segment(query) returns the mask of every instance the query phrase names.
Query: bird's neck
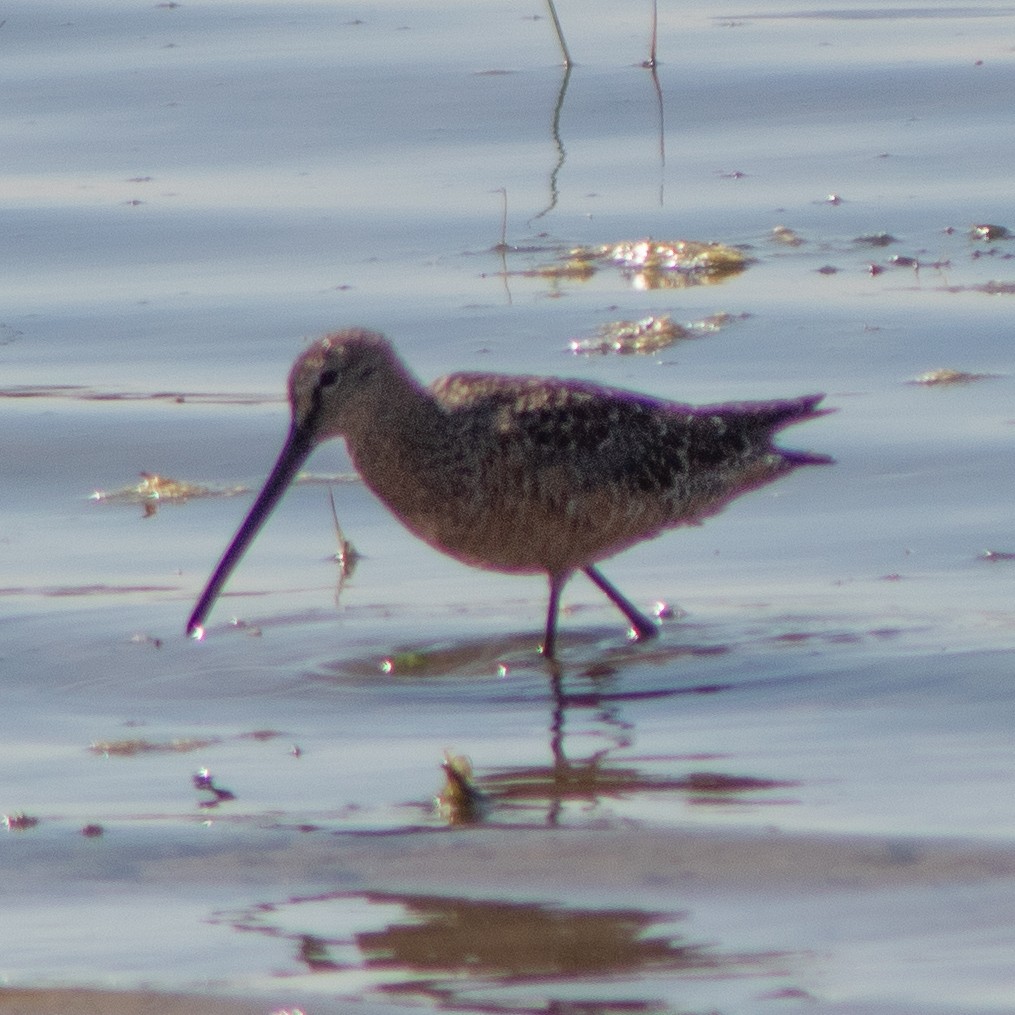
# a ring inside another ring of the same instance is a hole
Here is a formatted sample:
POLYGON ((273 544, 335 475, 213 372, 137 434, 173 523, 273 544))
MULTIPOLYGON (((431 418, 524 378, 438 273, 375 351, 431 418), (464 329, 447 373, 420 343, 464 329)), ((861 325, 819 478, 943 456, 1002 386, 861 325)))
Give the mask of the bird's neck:
POLYGON ((404 463, 427 460, 430 449, 444 442, 445 415, 432 393, 404 371, 387 371, 375 378, 368 391, 360 392, 354 403, 346 406, 343 430, 349 452, 364 479, 374 488, 379 481, 387 485, 383 478, 386 471, 394 475, 405 467, 404 463))

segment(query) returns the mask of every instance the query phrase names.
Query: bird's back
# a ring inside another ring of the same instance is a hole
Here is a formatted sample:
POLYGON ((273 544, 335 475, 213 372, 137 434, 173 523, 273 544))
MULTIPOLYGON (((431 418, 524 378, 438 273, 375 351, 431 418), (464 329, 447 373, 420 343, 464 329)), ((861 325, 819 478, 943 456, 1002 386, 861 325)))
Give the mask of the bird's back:
POLYGON ((468 562, 506 571, 566 571, 598 561, 670 527, 700 522, 740 494, 775 479, 796 466, 821 459, 773 448, 772 437, 781 427, 822 414, 815 408, 820 396, 780 401, 692 407, 576 381, 480 374, 451 374, 429 388, 440 411, 440 432, 422 437, 415 466, 429 490, 414 496, 404 483, 391 497, 378 490, 408 526, 436 546, 468 562))
POLYGON ((737 482, 741 470, 766 464, 777 470, 827 459, 773 447, 774 434, 784 427, 826 414, 817 407, 822 395, 804 396, 794 399, 692 406, 583 382, 550 378, 460 373, 440 379, 430 389, 447 416, 471 446, 479 446, 495 460, 522 458, 534 476, 542 469, 561 468, 568 470, 577 489, 586 490, 613 484, 647 495, 668 493, 679 498, 681 489, 691 489, 697 477, 710 483, 737 482))

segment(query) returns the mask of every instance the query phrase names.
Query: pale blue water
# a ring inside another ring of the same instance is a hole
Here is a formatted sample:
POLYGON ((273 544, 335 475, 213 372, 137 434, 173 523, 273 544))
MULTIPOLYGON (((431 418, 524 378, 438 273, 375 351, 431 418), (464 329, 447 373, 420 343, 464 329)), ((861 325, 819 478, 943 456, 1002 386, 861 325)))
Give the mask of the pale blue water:
MULTIPOLYGON (((662 599, 685 610, 655 646, 626 648, 619 616, 580 578, 565 593, 563 753, 572 765, 627 771, 625 787, 495 805, 485 819, 496 856, 524 855, 524 838, 501 846, 504 826, 527 828, 538 853, 547 823, 611 832, 860 835, 873 852, 901 838, 928 849, 935 836, 1012 849, 1013 562, 979 560, 983 549, 1012 551, 1012 299, 983 289, 1015 282, 1015 241, 971 239, 971 225, 1012 221, 1010 106, 1015 8, 989 5, 822 9, 792 0, 769 8, 697 3, 660 9, 661 112, 646 58, 650 5, 560 4, 575 67, 566 82, 541 4, 186 3, 179 6, 38 2, 7 12, 0 34, 3 89, 1 406, 0 665, 3 699, 0 811, 41 819, 2 842, 13 920, 0 930, 0 974, 8 983, 269 992, 291 983, 290 1006, 345 992, 369 1000, 378 979, 354 949, 342 974, 313 966, 290 938, 315 920, 295 905, 279 938, 232 929, 249 906, 288 899, 287 849, 337 851, 291 884, 303 893, 387 887, 342 851, 359 835, 384 832, 407 850, 455 843, 431 808, 444 749, 470 756, 480 781, 504 770, 549 773, 560 722, 536 646, 544 608, 544 582, 469 571, 414 542, 357 483, 334 486, 341 526, 364 558, 336 601, 335 536, 324 486, 298 487, 285 500, 219 601, 203 645, 181 634, 194 599, 249 503, 250 494, 142 508, 88 499, 153 471, 182 481, 257 487, 283 439, 287 366, 308 338, 352 322, 386 330, 421 377, 467 368, 573 375, 694 403, 825 391, 836 414, 785 434, 783 443, 835 456, 835 467, 801 470, 707 523, 632 550, 603 569, 639 605, 662 599), (754 263, 723 284, 645 291, 611 268, 584 282, 526 275, 569 247, 649 237, 744 244, 754 263), (689 323, 723 310, 739 318, 727 328, 648 357, 573 357, 567 345, 608 321, 664 313, 689 323), (720 805, 676 784, 702 771, 769 781, 720 805), (199 751, 102 758, 92 741, 214 739, 199 751), (206 813, 189 779, 205 764, 238 800, 206 813), (942 366, 994 377, 933 389, 907 381, 942 366), (507 191, 509 253, 499 255, 502 189, 507 191), (208 885, 183 860, 199 853, 215 874, 208 885), (806 242, 790 248, 770 237, 783 224, 806 242), (884 231, 896 239, 884 248, 857 241, 884 231), (78 836, 90 821, 108 828, 97 840, 78 836), (919 270, 888 264, 894 254, 919 259, 919 270), (249 890, 243 870, 263 862, 249 890)), ((786 1010, 771 992, 799 988, 824 1010, 1009 1010, 1011 923, 980 898, 1011 899, 1010 873, 996 885, 955 877, 838 900, 832 925, 821 925, 822 892, 787 884, 767 902, 733 892, 693 900, 691 938, 766 953, 761 912, 788 905, 767 948, 790 956, 726 974, 654 982, 637 963, 607 989, 594 969, 521 982, 498 999, 513 1011, 542 1011, 565 996, 739 1012, 786 1010), (978 915, 929 945, 919 930, 950 906, 978 915), (874 962, 862 945, 905 910, 874 962)), ((627 904, 592 836, 584 877, 531 890, 492 866, 466 878, 471 893, 506 900, 627 904)), ((321 933, 346 939, 373 925, 375 905, 343 900, 321 933)), ((692 905, 672 884, 629 904, 672 914, 692 905)), ((317 473, 350 469, 337 442, 312 459, 317 473)), ((398 890, 427 881, 414 859, 398 890)), ((482 1006, 464 988, 458 1010, 482 1006)), ((648 862, 644 885, 666 882, 648 862)))

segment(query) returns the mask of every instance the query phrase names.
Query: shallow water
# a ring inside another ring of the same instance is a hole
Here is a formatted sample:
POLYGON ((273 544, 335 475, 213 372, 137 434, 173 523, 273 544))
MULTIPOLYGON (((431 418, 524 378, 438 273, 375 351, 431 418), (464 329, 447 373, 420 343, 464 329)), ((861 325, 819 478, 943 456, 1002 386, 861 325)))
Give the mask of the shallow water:
POLYGON ((542 5, 235 3, 132 6, 42 1, 0 24, 4 86, 3 247, 0 666, 4 699, 0 810, 23 820, 4 840, 5 919, 0 926, 0 1011, 61 1011, 71 989, 75 1011, 143 1011, 150 990, 187 995, 159 1003, 233 1011, 396 1011, 421 1002, 457 1011, 690 1011, 967 1012, 1012 1010, 1014 569, 1011 528, 1013 241, 971 236, 974 224, 1010 225, 1014 7, 984 5, 822 9, 806 3, 661 5, 657 84, 646 69, 650 5, 559 4, 575 67, 566 76, 542 5), (625 553, 604 570, 636 603, 674 606, 657 643, 628 646, 618 614, 580 577, 566 589, 560 683, 535 654, 546 600, 543 580, 470 571, 415 542, 354 479, 340 443, 319 450, 309 466, 332 483, 340 525, 362 557, 341 588, 327 484, 300 484, 289 494, 229 584, 199 645, 181 633, 191 605, 276 455, 286 426, 285 371, 307 338, 352 322, 386 330, 421 377, 472 368, 576 376, 694 403, 825 391, 836 413, 785 434, 782 443, 834 456, 835 466, 803 470, 732 505, 722 516, 625 553), (537 273, 570 249, 649 236, 743 246, 749 268, 714 284, 659 288, 610 267, 583 281, 537 273), (665 314, 686 325, 723 311, 731 322, 649 356, 574 356, 568 347, 610 321, 665 314), (466 828, 434 809, 445 751, 470 757, 484 804, 466 828), (89 496, 134 485, 142 471, 240 493, 151 504, 89 496), (939 367, 985 376, 960 385, 909 383, 939 367), (203 766, 232 801, 192 786, 203 766))

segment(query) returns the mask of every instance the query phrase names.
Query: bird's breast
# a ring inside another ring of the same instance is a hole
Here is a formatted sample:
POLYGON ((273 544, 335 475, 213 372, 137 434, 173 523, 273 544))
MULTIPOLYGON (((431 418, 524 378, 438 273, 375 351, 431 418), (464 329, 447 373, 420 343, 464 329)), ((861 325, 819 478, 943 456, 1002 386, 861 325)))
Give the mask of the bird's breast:
POLYGON ((352 456, 366 484, 405 526, 431 546, 473 566, 514 573, 564 573, 601 560, 674 524, 674 503, 657 493, 649 497, 617 484, 598 482, 562 463, 540 465, 524 455, 502 454, 472 446, 468 454, 457 454, 448 446, 430 454, 420 448, 412 459, 390 454, 352 456))

